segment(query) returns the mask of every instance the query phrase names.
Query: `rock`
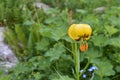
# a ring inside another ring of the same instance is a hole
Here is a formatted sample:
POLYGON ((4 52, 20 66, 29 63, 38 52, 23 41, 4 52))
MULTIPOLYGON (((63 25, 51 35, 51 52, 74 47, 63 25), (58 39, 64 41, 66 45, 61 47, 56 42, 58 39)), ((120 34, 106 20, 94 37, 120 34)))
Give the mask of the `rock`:
POLYGON ((41 9, 41 8, 45 11, 49 9, 51 7, 43 3, 37 2, 35 2, 35 7, 39 9, 41 9))
POLYGON ((3 62, 0 62, 1 67, 6 70, 7 69, 15 67, 17 65, 15 63, 7 62, 1 61, 3 62))
POLYGON ((94 13, 103 13, 106 9, 106 7, 102 6, 103 7, 99 7, 93 10, 94 13))
POLYGON ((5 70, 10 68, 15 67, 18 61, 17 57, 15 56, 13 52, 10 48, 9 45, 5 44, 4 41, 4 34, 5 28, 4 27, 0 27, 0 67, 4 68, 5 70))
POLYGON ((5 27, 0 27, 0 41, 1 43, 4 39, 4 37, 3 33, 5 29, 3 28, 5 27))

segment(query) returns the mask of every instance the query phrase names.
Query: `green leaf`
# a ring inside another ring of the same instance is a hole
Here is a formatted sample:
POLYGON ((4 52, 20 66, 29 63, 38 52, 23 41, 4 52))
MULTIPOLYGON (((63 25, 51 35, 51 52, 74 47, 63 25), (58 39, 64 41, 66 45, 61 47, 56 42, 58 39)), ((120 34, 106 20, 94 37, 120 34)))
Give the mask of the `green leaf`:
POLYGON ((59 10, 54 8, 51 8, 47 10, 46 9, 45 14, 49 15, 55 13, 59 13, 59 10))
POLYGON ((20 63, 18 64, 17 65, 14 69, 14 74, 17 76, 22 73, 26 73, 25 72, 30 70, 30 68, 26 66, 28 65, 24 63, 20 63))
POLYGON ((0 77, 0 80, 10 80, 11 76, 9 75, 5 75, 7 76, 0 77))
POLYGON ((57 79, 52 79, 55 80, 76 80, 72 78, 71 78, 68 76, 61 76, 61 78, 57 79))
POLYGON ((44 28, 41 28, 40 32, 42 36, 47 37, 51 37, 51 35, 52 37, 51 30, 48 26, 48 28, 42 27, 44 28))
POLYGON ((31 49, 33 44, 32 45, 33 39, 32 40, 33 36, 32 31, 29 35, 27 43, 27 48, 30 50, 31 49))
POLYGON ((113 55, 114 59, 113 57, 114 61, 117 61, 115 62, 120 63, 120 53, 119 52, 114 54, 113 55))
POLYGON ((97 66, 98 68, 99 69, 94 72, 101 77, 114 75, 115 73, 114 69, 113 71, 113 66, 108 59, 101 58, 103 59, 95 59, 91 61, 91 62, 97 66))
POLYGON ((17 35, 17 39, 18 38, 21 43, 22 41, 22 43, 24 46, 25 47, 27 43, 26 40, 25 35, 22 29, 23 28, 18 25, 15 25, 15 31, 17 35))
MULTIPOLYGON (((0 68, 0 77, 3 76, 4 73, 4 70, 2 68, 0 68)), ((1 67, 1 66, 0 66, 1 67)))
POLYGON ((62 38, 62 37, 66 35, 67 31, 65 27, 64 29, 64 26, 59 27, 57 28, 53 30, 55 31, 52 31, 52 35, 54 35, 51 37, 57 41, 62 38))
POLYGON ((94 44, 95 45, 101 47, 103 47, 107 45, 108 43, 108 38, 106 38, 106 37, 102 35, 97 35, 99 36, 94 36, 92 37, 92 41, 94 44))
POLYGON ((98 57, 102 56, 102 52, 101 51, 97 49, 92 47, 93 48, 90 47, 86 53, 85 51, 85 57, 90 59, 94 59, 98 57))
POLYGON ((47 24, 51 24, 56 22, 56 17, 52 18, 54 17, 50 18, 49 18, 45 20, 46 25, 47 24))
POLYGON ((43 27, 40 31, 40 32, 42 36, 54 39, 56 41, 57 41, 63 37, 67 34, 67 28, 64 28, 64 26, 60 26, 58 27, 43 27))
POLYGON ((53 48, 49 48, 51 49, 49 50, 45 53, 45 57, 46 56, 50 57, 50 61, 57 60, 61 57, 59 56, 63 56, 61 55, 64 54, 65 50, 64 45, 61 43, 56 43, 53 48))
POLYGON ((62 39, 68 42, 73 43, 73 40, 67 35, 62 38, 62 39))
POLYGON ((110 36, 118 32, 119 30, 116 28, 112 26, 105 26, 106 31, 107 31, 110 36))
POLYGON ((116 66, 115 69, 116 71, 120 73, 120 66, 116 66))
POLYGON ((58 79, 60 77, 57 73, 53 72, 54 73, 51 73, 49 77, 51 79, 49 80, 58 79))
POLYGON ((83 14, 86 14, 88 12, 86 10, 82 9, 76 9, 76 12, 83 14))
POLYGON ((29 61, 28 65, 31 65, 32 64, 31 68, 32 66, 31 70, 33 68, 37 69, 36 68, 40 70, 45 70, 50 67, 50 63, 51 65, 50 60, 49 58, 45 58, 41 56, 35 56, 37 57, 32 57, 29 61))
POLYGON ((36 43, 36 48, 37 50, 46 51, 48 49, 49 41, 48 39, 44 38, 43 37, 41 41, 36 43))
POLYGON ((19 52, 20 48, 18 44, 18 41, 17 36, 13 30, 9 28, 6 28, 6 32, 4 32, 5 36, 6 39, 8 43, 13 50, 14 52, 15 50, 15 54, 18 56, 20 54, 16 54, 19 52))
POLYGON ((109 44, 113 46, 118 47, 120 48, 120 37, 116 37, 118 38, 114 38, 110 39, 109 44))
POLYGON ((32 21, 26 21, 22 24, 28 26, 35 24, 34 23, 36 22, 32 21))

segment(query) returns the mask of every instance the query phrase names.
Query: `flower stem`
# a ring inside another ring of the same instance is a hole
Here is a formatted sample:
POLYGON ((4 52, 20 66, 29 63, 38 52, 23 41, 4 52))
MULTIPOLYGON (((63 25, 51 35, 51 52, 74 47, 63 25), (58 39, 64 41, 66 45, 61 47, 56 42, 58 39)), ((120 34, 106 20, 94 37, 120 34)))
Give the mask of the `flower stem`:
POLYGON ((81 77, 81 76, 89 66, 90 62, 90 59, 88 59, 88 61, 82 72, 80 73, 79 77, 81 77))
POLYGON ((103 80, 103 76, 100 76, 100 80, 103 80))
POLYGON ((76 80, 80 80, 79 75, 80 68, 79 55, 77 44, 76 40, 75 43, 75 58, 74 56, 75 62, 75 68, 76 76, 76 80))

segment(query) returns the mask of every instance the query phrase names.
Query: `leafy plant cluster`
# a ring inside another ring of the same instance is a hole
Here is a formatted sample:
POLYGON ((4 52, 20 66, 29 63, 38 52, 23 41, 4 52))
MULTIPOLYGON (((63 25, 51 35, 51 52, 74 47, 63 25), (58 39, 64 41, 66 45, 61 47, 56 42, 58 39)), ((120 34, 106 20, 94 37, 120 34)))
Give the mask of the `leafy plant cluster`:
POLYGON ((26 20, 30 19, 30 17, 31 19, 30 14, 33 14, 31 12, 33 0, 26 1, 22 0, 14 0, 16 1, 12 0, 0 0, 0 25, 4 26, 4 25, 8 24, 9 25, 13 25, 15 23, 21 23, 25 21, 26 20))
MULTIPOLYGON (((65 2, 70 6, 65 6, 65 4, 62 0, 51 1, 49 0, 43 0, 44 3, 45 1, 53 7, 46 11, 45 11, 41 9, 32 8, 26 7, 26 11, 22 14, 18 13, 4 15, 4 17, 0 16, 0 20, 3 20, 4 18, 8 18, 6 21, 7 25, 5 35, 6 40, 20 61, 17 66, 13 69, 9 70, 9 74, 5 76, 1 70, 0 75, 0 80, 75 80, 74 72, 74 68, 73 64, 74 64, 72 53, 71 53, 73 42, 68 36, 67 32, 69 27, 68 15, 71 8, 73 12, 73 17, 72 22, 75 23, 86 23, 91 25, 92 29, 92 35, 90 40, 88 41, 89 47, 88 51, 84 52, 85 53, 80 52, 80 60, 81 66, 80 64, 81 70, 87 63, 89 58, 89 65, 88 67, 92 66, 96 66, 98 69, 91 73, 88 72, 88 68, 86 68, 86 72, 87 78, 81 77, 82 80, 115 80, 119 80, 120 66, 120 53, 119 55, 120 49, 120 22, 119 24, 120 18, 120 7, 118 4, 118 0, 112 1, 112 3, 108 0, 101 0, 101 3, 97 0, 93 0, 92 2, 89 0, 81 0, 72 2, 65 2), (98 7, 101 7, 99 6, 104 6, 106 7, 104 11, 99 13, 95 13, 93 10, 98 7), (13 25, 9 24, 8 23, 12 21, 15 22, 13 25), (17 18, 18 17, 15 21, 10 19, 14 19, 17 14, 17 18), (36 15, 30 14, 33 13, 37 14, 37 17, 36 15), (64 4, 65 8, 61 8, 64 4), (24 15, 25 15, 22 19, 20 17, 24 15), (75 6, 72 8, 70 5, 75 6), (60 3, 57 6, 56 3, 60 3), (94 73, 94 75, 90 74, 94 73), (78 2, 80 1, 81 3, 78 2), (105 1, 106 3, 103 2, 105 1), (6 17, 9 16, 11 17, 6 17)), ((4 8, 6 8, 4 12, 5 14, 8 10, 9 11, 5 6, 2 5, 7 3, 3 2, 9 0, 4 0, 0 5, 4 8)), ((12 6, 10 11, 14 9, 19 9, 18 7, 14 6, 12 6)), ((11 4, 14 2, 20 1, 21 0, 17 0, 12 2, 7 2, 11 4)), ((23 1, 23 4, 26 4, 27 1, 23 1)), ((16 4, 20 5, 20 2, 16 4)), ((14 11, 17 12, 17 10, 14 11)))

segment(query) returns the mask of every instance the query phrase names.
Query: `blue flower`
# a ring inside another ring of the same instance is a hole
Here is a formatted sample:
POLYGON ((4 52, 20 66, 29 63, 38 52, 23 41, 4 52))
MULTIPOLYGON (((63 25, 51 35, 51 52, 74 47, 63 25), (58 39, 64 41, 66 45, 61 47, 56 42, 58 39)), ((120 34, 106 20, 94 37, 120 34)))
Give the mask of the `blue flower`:
POLYGON ((89 68, 88 71, 90 71, 90 72, 94 70, 91 68, 89 68))
POLYGON ((91 71, 89 72, 96 70, 97 70, 99 69, 95 66, 93 66, 89 68, 88 71, 91 71))
POLYGON ((84 70, 80 70, 81 74, 83 71, 84 70))
POLYGON ((86 74, 82 74, 84 75, 81 77, 86 78, 87 77, 86 74))
POLYGON ((92 68, 93 70, 97 70, 99 69, 95 66, 93 66, 92 68))

